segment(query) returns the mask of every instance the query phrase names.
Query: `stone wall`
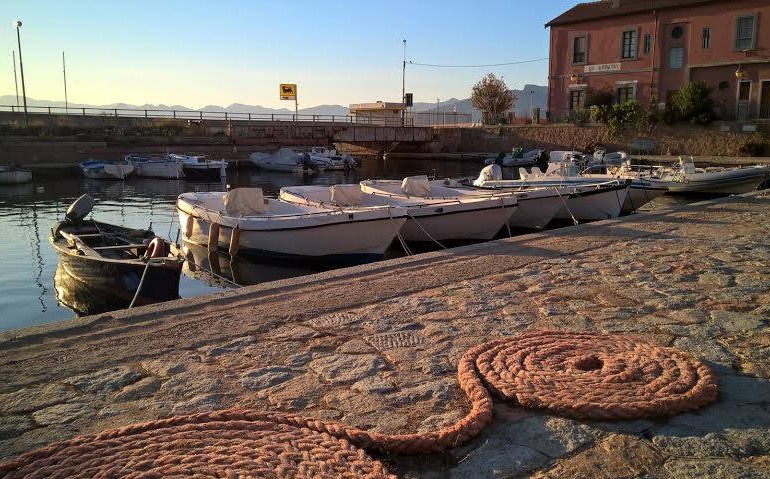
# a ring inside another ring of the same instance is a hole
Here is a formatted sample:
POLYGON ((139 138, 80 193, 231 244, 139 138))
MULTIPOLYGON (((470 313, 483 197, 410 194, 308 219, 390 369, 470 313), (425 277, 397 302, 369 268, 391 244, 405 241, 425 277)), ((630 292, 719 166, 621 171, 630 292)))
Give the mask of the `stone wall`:
POLYGON ((748 133, 732 131, 721 131, 719 124, 709 128, 685 126, 659 126, 647 135, 639 135, 628 131, 619 138, 610 139, 605 126, 544 125, 544 126, 511 126, 495 128, 484 128, 448 129, 442 130, 437 141, 426 146, 426 151, 435 152, 473 152, 508 151, 513 147, 521 147, 525 149, 543 148, 549 150, 564 150, 575 149, 583 151, 589 150, 592 145, 603 144, 611 150, 630 150, 632 141, 638 138, 652 139, 656 145, 656 150, 649 153, 662 154, 669 153, 673 155, 683 154, 695 156, 746 156, 770 154, 770 145, 766 136, 763 132, 748 133), (756 145, 759 151, 751 151, 751 143, 756 145))

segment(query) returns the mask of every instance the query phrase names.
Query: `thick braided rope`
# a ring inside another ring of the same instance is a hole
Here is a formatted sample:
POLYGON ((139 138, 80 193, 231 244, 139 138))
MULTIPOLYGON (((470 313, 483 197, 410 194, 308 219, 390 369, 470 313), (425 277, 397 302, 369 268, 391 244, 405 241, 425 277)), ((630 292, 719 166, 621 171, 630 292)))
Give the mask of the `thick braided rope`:
POLYGON ((714 400, 717 393, 715 376, 705 365, 672 348, 664 348, 626 337, 565 332, 535 331, 474 346, 462 356, 458 365, 458 383, 471 401, 471 411, 454 425, 430 433, 389 435, 360 430, 340 423, 281 413, 270 413, 236 409, 173 417, 104 431, 98 434, 81 436, 24 454, 16 459, 0 464, 0 470, 7 478, 28 477, 234 477, 358 477, 377 478, 390 477, 382 464, 368 456, 360 447, 406 453, 421 453, 439 451, 456 446, 477 435, 492 418, 492 399, 481 378, 498 394, 523 406, 541 408, 576 418, 625 419, 670 415, 698 408, 714 400))

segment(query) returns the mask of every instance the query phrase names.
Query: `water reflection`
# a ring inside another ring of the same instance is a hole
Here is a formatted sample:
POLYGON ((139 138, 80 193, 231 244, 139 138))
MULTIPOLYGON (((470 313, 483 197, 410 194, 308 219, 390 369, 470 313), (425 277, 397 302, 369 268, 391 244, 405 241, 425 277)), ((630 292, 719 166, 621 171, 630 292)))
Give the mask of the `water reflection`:
POLYGON ((215 287, 227 288, 251 285, 314 273, 324 270, 300 267, 296 265, 288 266, 273 264, 260 263, 245 257, 231 257, 228 253, 218 252, 208 252, 206 247, 185 242, 184 249, 186 261, 182 272, 187 276, 215 287))
MULTIPOLYGON (((476 161, 418 161, 406 159, 388 160, 367 158, 358 171, 330 171, 312 175, 261 171, 243 166, 231 168, 225 181, 203 181, 133 178, 123 181, 102 181, 84 178, 75 170, 61 169, 37 173, 34 183, 19 185, 0 185, 0 309, 4 313, 0 318, 0 330, 33 325, 71 318, 74 310, 81 314, 94 312, 102 299, 100 291, 84 291, 81 285, 74 284, 57 269, 58 258, 47 240, 51 226, 62 218, 68 206, 83 193, 87 193, 97 200, 93 218, 108 223, 135 228, 152 228, 155 233, 172 241, 176 239, 179 226, 174 204, 176 197, 183 192, 224 191, 228 187, 252 186, 261 188, 269 195, 276 195, 281 187, 296 185, 328 185, 340 183, 356 183, 362 179, 395 178, 417 174, 435 174, 439 177, 476 176, 479 167, 476 161)), ((220 255, 211 262, 207 256, 194 253, 204 267, 219 271, 219 276, 241 284, 253 284, 311 273, 318 270, 299 265, 285 266, 279 264, 264 265, 245 259, 232 260, 226 255, 220 255)), ((209 293, 220 289, 226 281, 206 279, 199 271, 195 272, 201 280, 184 277, 180 283, 180 296, 185 297, 209 293)))

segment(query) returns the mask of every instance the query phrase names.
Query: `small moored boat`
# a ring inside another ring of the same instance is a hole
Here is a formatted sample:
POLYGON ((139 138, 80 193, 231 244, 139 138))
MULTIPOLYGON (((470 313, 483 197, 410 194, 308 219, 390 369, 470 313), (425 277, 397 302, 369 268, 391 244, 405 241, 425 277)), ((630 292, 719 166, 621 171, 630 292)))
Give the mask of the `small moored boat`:
POLYGON ((166 155, 150 155, 130 154, 125 156, 126 162, 134 166, 136 176, 143 177, 167 179, 177 179, 185 177, 183 166, 181 162, 166 155))
POLYGON ((177 161, 182 165, 185 176, 192 179, 199 178, 214 179, 226 177, 226 172, 227 164, 226 160, 211 160, 208 155, 192 154, 189 153, 179 154, 172 153, 167 155, 169 159, 177 161))
POLYGON ((243 255, 269 259, 293 259, 338 264, 357 264, 380 259, 406 220, 406 212, 401 208, 385 206, 374 208, 364 208, 353 205, 341 207, 301 205, 264 197, 260 188, 237 188, 227 192, 191 192, 180 195, 176 202, 184 241, 206 246, 212 251, 221 250, 228 251, 231 256, 243 255))
POLYGON ((255 152, 250 155, 249 160, 253 165, 266 170, 286 172, 297 172, 316 171, 320 169, 318 165, 312 161, 311 156, 307 153, 296 151, 290 148, 281 148, 273 153, 255 152))
POLYGON ((63 221, 55 224, 52 228, 49 240, 58 254, 60 266, 68 277, 108 296, 111 302, 127 307, 133 302, 137 305, 147 304, 179 298, 178 288, 183 259, 174 253, 170 244, 149 230, 133 229, 85 219, 95 202, 89 195, 83 195, 70 206, 63 221))
POLYGON ((481 195, 477 192, 430 183, 427 176, 406 177, 402 180, 366 180, 360 182, 361 191, 367 195, 374 196, 366 201, 376 200, 383 203, 407 208, 409 219, 400 233, 406 241, 462 240, 488 240, 493 238, 505 225, 517 206, 517 198, 511 194, 491 192, 481 195))
POLYGON ((754 191, 770 174, 770 166, 753 166, 730 168, 713 167, 707 168, 696 168, 692 157, 680 157, 679 162, 670 167, 656 167, 646 179, 654 186, 666 187, 670 193, 681 194, 740 194, 754 191))
POLYGON ((30 170, 19 168, 12 165, 4 166, 6 165, 0 165, 0 185, 19 184, 27 183, 32 181, 33 175, 30 170))
POLYGON ((82 162, 78 165, 84 177, 95 179, 113 179, 122 180, 130 176, 134 171, 135 167, 127 162, 114 162, 90 159, 82 162))

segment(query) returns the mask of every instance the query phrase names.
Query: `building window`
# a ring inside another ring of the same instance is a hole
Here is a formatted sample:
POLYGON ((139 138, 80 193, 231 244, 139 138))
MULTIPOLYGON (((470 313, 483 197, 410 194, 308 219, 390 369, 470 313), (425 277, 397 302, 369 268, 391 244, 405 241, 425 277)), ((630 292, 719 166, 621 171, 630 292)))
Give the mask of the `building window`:
POLYGON ((573 39, 573 58, 572 63, 576 64, 587 63, 587 36, 578 36, 573 39))
POLYGON ((637 55, 638 33, 636 30, 631 30, 622 32, 622 38, 621 59, 634 59, 637 55))
POLYGON ((757 14, 741 16, 736 18, 734 49, 737 50, 751 50, 755 48, 757 18, 757 14))
POLYGON ((684 62, 684 49, 681 47, 673 47, 669 49, 668 64, 669 69, 682 69, 684 62))
POLYGON ((644 54, 649 54, 651 51, 652 39, 652 35, 648 33, 649 34, 645 34, 644 39, 643 50, 644 54))
POLYGON ((622 85, 617 87, 616 92, 617 103, 623 103, 627 101, 634 100, 636 99, 636 89, 635 85, 622 85))
POLYGON ((587 90, 583 89, 584 90, 570 90, 569 101, 569 107, 570 111, 578 110, 585 107, 587 95, 587 90))
POLYGON ((706 49, 710 48, 710 37, 711 29, 707 27, 703 29, 702 36, 702 49, 706 49))

